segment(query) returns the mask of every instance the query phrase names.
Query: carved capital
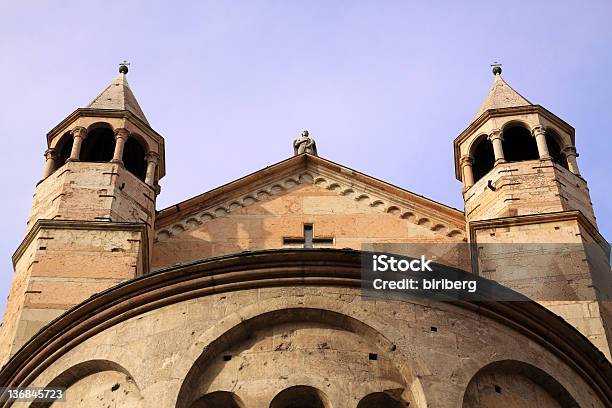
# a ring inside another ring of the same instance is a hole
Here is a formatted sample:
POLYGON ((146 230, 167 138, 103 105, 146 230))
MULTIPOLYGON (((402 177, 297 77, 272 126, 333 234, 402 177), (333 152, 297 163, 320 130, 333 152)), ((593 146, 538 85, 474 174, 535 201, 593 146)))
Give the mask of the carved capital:
POLYGON ((116 128, 114 132, 116 140, 117 139, 122 139, 127 140, 129 137, 130 133, 127 129, 123 128, 118 128, 117 130, 116 128))
POLYGON ((81 126, 78 126, 71 130, 71 133, 74 138, 79 137, 84 140, 87 134, 87 129, 81 126))
POLYGON ((466 165, 472 165, 473 163, 473 158, 469 156, 462 156, 460 159, 460 164, 462 167, 466 165))
POLYGON ((572 156, 578 157, 578 154, 575 147, 573 146, 568 146, 562 149, 562 153, 567 157, 572 156))
POLYGON ((46 160, 47 160, 51 159, 56 160, 58 156, 57 151, 53 148, 49 148, 44 152, 44 156, 46 160))
POLYGON ((488 135, 488 139, 492 142, 497 139, 503 141, 502 133, 501 129, 494 129, 490 131, 488 135))
POLYGON ((148 162, 152 162, 156 164, 157 164, 160 158, 160 156, 158 153, 151 151, 145 155, 145 160, 148 162))
POLYGON ((546 133, 545 128, 541 125, 536 125, 531 131, 533 137, 537 137, 540 135, 545 135, 546 133))

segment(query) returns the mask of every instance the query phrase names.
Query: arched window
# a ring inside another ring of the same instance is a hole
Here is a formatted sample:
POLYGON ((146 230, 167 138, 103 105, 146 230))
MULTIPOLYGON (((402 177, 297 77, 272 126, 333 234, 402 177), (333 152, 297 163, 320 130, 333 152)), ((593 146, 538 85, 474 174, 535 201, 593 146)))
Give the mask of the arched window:
POLYGON ((536 141, 529 130, 520 125, 513 125, 503 130, 503 150, 506 161, 511 162, 515 162, 539 159, 539 155, 536 141))
POLYGON ((330 406, 327 396, 321 391, 313 387, 307 386, 293 386, 278 393, 270 403, 270 408, 329 408, 330 406))
POLYGON ((115 142, 115 136, 113 131, 110 127, 104 126, 95 128, 89 131, 82 145, 79 160, 85 162, 109 162, 113 157, 115 142))
POLYGON ((244 408, 244 405, 240 399, 234 394, 230 392, 222 391, 217 391, 205 395, 194 402, 189 408, 244 408))
POLYGON ((562 152, 560 141, 560 137, 554 131, 550 130, 546 130, 546 142, 548 147, 549 153, 554 163, 556 163, 568 169, 568 165, 567 160, 565 156, 562 152))
POLYGON ((54 171, 58 169, 64 165, 70 156, 72 148, 73 142, 73 138, 70 132, 66 132, 59 140, 55 147, 56 156, 55 165, 54 171))
POLYGON ((358 403, 357 408, 404 408, 409 405, 398 400, 383 392, 376 392, 366 396, 358 403))
POLYGON ((486 135, 482 135, 479 139, 476 140, 471 153, 473 161, 472 169, 473 168, 474 181, 477 181, 490 171, 493 168, 495 160, 493 147, 491 142, 486 135))
POLYGON ((125 144, 123 155, 123 161, 125 168, 141 180, 144 181, 146 174, 147 163, 145 159, 145 150, 141 143, 135 137, 129 137, 125 144))

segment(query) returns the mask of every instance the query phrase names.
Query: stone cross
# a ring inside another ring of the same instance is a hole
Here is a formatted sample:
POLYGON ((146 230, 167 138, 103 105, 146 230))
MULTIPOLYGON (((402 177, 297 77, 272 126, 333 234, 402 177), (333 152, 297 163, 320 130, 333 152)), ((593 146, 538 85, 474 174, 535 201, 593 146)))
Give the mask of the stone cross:
POLYGON ((303 245, 303 248, 314 248, 314 244, 333 245, 334 241, 334 237, 314 237, 313 232, 313 224, 304 224, 303 231, 303 237, 283 237, 283 245, 294 245, 298 244, 303 245))

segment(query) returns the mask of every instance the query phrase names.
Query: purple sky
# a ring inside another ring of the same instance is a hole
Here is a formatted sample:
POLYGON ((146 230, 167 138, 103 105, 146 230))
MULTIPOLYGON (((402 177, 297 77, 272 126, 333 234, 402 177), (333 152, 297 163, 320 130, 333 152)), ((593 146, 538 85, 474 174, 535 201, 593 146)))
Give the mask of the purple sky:
POLYGON ((609 239, 612 235, 612 204, 610 198, 611 149, 609 71, 612 64, 612 1, 484 1, 480 2, 352 1, 205 1, 163 2, 122 0, 98 2, 0 2, 0 68, 3 82, 0 110, 3 187, 3 238, 0 244, 0 311, 4 305, 12 277, 11 255, 22 239, 33 190, 42 173, 46 133, 76 108, 84 106, 115 78, 119 61, 131 60, 129 82, 153 128, 166 138, 167 175, 161 182, 163 190, 157 201, 160 209, 291 156, 291 141, 305 128, 317 140, 319 155, 462 210, 461 185, 454 178, 452 140, 468 125, 494 80, 488 65, 496 59, 504 63, 504 78, 533 103, 541 104, 575 127, 580 169, 589 186, 601 232, 609 239))

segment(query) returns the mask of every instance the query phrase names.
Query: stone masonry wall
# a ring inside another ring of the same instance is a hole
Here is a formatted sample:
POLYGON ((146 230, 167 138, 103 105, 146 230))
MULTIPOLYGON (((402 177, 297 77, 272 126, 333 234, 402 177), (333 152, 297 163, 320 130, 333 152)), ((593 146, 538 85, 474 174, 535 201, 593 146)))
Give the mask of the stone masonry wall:
POLYGON ((549 161, 531 160, 533 161, 515 162, 498 165, 489 173, 478 181, 464 194, 466 218, 471 221, 491 219, 510 216, 549 213, 570 210, 579 210, 596 226, 595 219, 587 186, 584 181, 560 166, 549 161), (488 187, 489 180, 495 190, 488 187))
MULTIPOLYGON (((246 407, 265 407, 281 391, 295 385, 307 385, 322 390, 334 408, 354 408, 363 397, 373 392, 386 391, 417 408, 435 407, 442 408, 473 407, 462 402, 469 383, 482 368, 494 362, 510 362, 518 367, 535 367, 549 374, 581 406, 604 408, 588 383, 564 361, 536 342, 501 323, 449 303, 427 302, 379 302, 361 299, 359 289, 302 286, 254 289, 216 294, 178 303, 145 313, 111 327, 78 345, 54 362, 30 385, 45 386, 63 373, 88 361, 105 362, 121 369, 136 385, 127 392, 140 400, 128 406, 162 407, 193 406, 190 402, 209 392, 226 391, 236 394, 246 407), (241 336, 230 335, 245 322, 256 318, 259 324, 250 332, 237 331, 241 336), (209 353, 206 361, 196 365, 196 360, 204 353, 209 353), (191 381, 189 387, 181 393, 181 386, 188 377, 191 381)), ((545 395, 548 402, 556 400, 547 388, 534 390, 531 383, 520 376, 513 378, 499 376, 481 382, 482 392, 495 393, 495 386, 500 386, 502 406, 519 407, 537 406, 545 395), (536 402, 530 399, 534 392, 541 393, 536 402)), ((80 400, 110 402, 112 380, 97 390, 80 384, 103 384, 99 378, 87 371, 84 378, 68 389, 68 403, 77 407, 80 400)), ((128 389, 117 377, 118 390, 128 389)), ((100 407, 107 405, 97 403, 89 406, 100 407)), ((547 407, 563 406, 550 403, 547 407)))
POLYGON ((310 184, 300 186, 288 191, 234 210, 229 213, 222 212, 203 218, 186 221, 188 225, 163 233, 158 233, 153 248, 152 270, 179 263, 248 250, 301 247, 302 244, 283 245, 283 237, 303 237, 303 225, 310 222, 314 227, 314 237, 328 237, 334 240, 331 244, 315 244, 315 247, 349 248, 361 249, 363 244, 374 243, 403 243, 428 242, 447 243, 462 242, 463 234, 447 236, 448 230, 439 230, 434 220, 417 219, 414 215, 403 218, 398 214, 381 211, 376 205, 367 204, 315 185, 310 184))
POLYGON ((79 303, 94 294, 136 276, 137 266, 141 263, 142 243, 141 233, 137 231, 130 231, 95 229, 87 229, 86 222, 83 229, 61 229, 57 228, 41 229, 31 242, 16 264, 12 287, 3 321, 3 329, 0 333, 0 361, 1 365, 43 326, 69 308, 79 303))

